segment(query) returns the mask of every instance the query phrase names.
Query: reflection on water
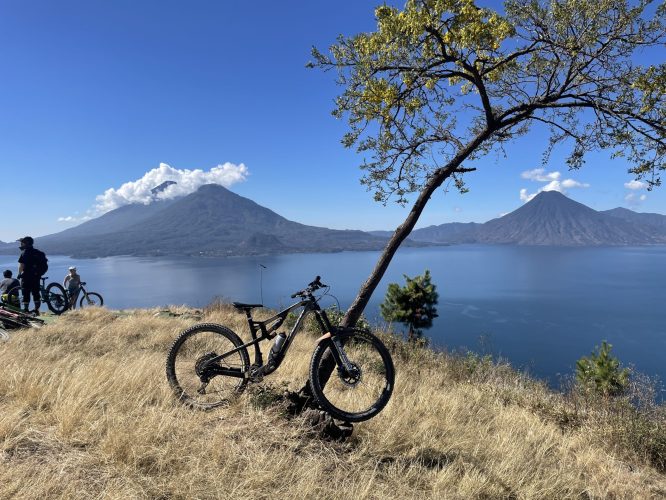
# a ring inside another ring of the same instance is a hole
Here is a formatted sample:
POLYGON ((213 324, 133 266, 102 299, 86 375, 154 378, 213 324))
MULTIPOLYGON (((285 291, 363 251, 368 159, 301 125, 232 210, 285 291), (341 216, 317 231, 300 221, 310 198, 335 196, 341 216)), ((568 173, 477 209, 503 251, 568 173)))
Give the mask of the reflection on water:
MULTIPOLYGON (((590 353, 604 339, 614 345, 613 352, 626 364, 634 364, 641 372, 666 376, 663 360, 666 344, 666 247, 618 248, 574 248, 483 246, 453 246, 435 248, 403 249, 398 252, 366 311, 369 320, 380 322, 378 307, 390 282, 403 282, 403 273, 412 276, 429 269, 439 292, 438 316, 432 329, 426 331, 434 346, 454 350, 471 349, 484 351, 507 358, 514 364, 555 382, 559 374, 571 374, 577 358, 590 353)), ((79 260, 58 256, 49 256, 49 281, 62 281, 69 265, 76 265, 90 290, 102 293, 109 308, 129 308, 181 304, 202 307, 217 297, 238 301, 263 302, 272 308, 291 304, 290 294, 302 288, 317 275, 332 286, 331 292, 345 309, 376 263, 378 252, 345 252, 333 254, 305 254, 217 259, 193 258, 145 258, 117 257, 87 260, 79 260)), ((0 268, 17 269, 16 257, 0 256, 0 268)), ((322 305, 335 304, 335 297, 324 297, 322 305)))

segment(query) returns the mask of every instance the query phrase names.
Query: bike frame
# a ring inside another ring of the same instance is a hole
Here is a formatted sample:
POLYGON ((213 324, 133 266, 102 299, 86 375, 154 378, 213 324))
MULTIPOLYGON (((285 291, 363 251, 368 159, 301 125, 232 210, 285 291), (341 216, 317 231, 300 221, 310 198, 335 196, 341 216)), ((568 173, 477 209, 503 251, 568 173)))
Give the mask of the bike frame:
MULTIPOLYGON (((207 364, 211 365, 254 344, 255 352, 255 359, 253 365, 258 368, 263 368, 262 376, 277 370, 284 359, 293 340, 301 327, 305 317, 310 312, 314 312, 318 325, 324 335, 332 333, 334 329, 324 310, 321 309, 317 300, 310 294, 300 301, 279 312, 275 315, 263 321, 255 321, 252 317, 250 309, 246 307, 245 311, 252 338, 252 340, 223 354, 210 359, 207 364), (286 338, 279 357, 275 360, 275 365, 266 370, 268 366, 263 364, 263 357, 258 344, 263 341, 272 339, 277 336, 276 331, 282 324, 290 312, 301 307, 303 308, 294 325, 286 338)), ((251 373, 237 368, 227 368, 217 365, 214 370, 218 374, 240 378, 244 378, 251 373)), ((337 362, 339 357, 334 354, 337 362)))
MULTIPOLYGON (((86 297, 88 294, 83 285, 81 284, 77 293, 77 299, 82 296, 82 297, 86 297)), ((72 297, 67 288, 65 288, 66 295, 69 301, 71 298, 72 297)))
POLYGON ((46 284, 45 282, 47 278, 40 277, 40 294, 42 301, 42 302, 46 303, 48 301, 48 297, 46 289, 46 284))

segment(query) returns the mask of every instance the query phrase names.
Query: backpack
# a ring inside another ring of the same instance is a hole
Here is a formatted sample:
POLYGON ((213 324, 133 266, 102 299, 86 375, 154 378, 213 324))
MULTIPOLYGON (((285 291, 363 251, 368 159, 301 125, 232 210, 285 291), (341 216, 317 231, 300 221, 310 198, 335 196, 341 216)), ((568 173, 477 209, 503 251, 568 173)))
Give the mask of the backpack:
POLYGON ((48 270, 48 265, 46 255, 42 251, 34 249, 34 262, 33 267, 35 275, 40 277, 44 275, 48 270))

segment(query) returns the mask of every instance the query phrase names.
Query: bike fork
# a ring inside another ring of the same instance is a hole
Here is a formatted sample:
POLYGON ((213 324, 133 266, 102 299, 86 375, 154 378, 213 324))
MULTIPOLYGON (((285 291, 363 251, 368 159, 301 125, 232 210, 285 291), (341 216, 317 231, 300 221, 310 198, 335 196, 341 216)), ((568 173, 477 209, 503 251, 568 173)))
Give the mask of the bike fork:
POLYGON ((334 336, 330 338, 332 345, 331 351, 338 367, 338 369, 342 369, 346 372, 349 373, 353 370, 353 366, 346 354, 343 346, 339 339, 334 336))

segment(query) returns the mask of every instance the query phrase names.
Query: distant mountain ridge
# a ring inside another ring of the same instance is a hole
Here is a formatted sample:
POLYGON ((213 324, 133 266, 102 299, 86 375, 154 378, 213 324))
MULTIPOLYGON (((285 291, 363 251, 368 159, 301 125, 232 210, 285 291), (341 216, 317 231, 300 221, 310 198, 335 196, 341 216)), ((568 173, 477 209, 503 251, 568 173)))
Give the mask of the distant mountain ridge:
MULTIPOLYGON (((36 246, 50 254, 60 254, 78 257, 99 257, 117 255, 151 256, 170 255, 221 256, 311 252, 332 252, 348 250, 377 250, 383 248, 393 231, 376 231, 371 233, 355 230, 333 230, 290 221, 270 210, 219 185, 204 185, 195 193, 175 199, 155 201, 149 205, 135 204, 123 206, 80 225, 52 235, 36 238, 36 246)), ((406 245, 493 244, 573 246, 666 245, 666 215, 634 212, 624 208, 596 211, 557 192, 551 191, 538 194, 534 199, 507 215, 482 223, 450 223, 413 230, 406 245)), ((0 253, 12 253, 17 251, 16 243, 0 243, 0 253)))
POLYGON ((482 224, 468 223, 469 224, 451 223, 414 230, 409 236, 414 241, 444 244, 474 243, 491 244, 574 246, 601 246, 666 244, 666 216, 658 214, 641 214, 622 208, 605 211, 597 211, 575 201, 556 191, 549 191, 540 193, 529 202, 510 213, 482 224))
POLYGON ((35 245, 49 254, 60 254, 78 257, 99 257, 117 255, 151 256, 168 255, 225 256, 310 252, 331 252, 347 250, 376 250, 385 246, 386 240, 358 230, 335 230, 305 225, 290 221, 270 210, 219 185, 203 185, 195 192, 179 198, 154 202, 147 205, 138 204, 126 205, 80 225, 52 235, 36 238, 35 245))
POLYGON ((601 212, 605 214, 620 218, 628 222, 651 226, 657 229, 666 230, 666 216, 664 215, 653 213, 638 213, 625 208, 617 208, 601 212))

